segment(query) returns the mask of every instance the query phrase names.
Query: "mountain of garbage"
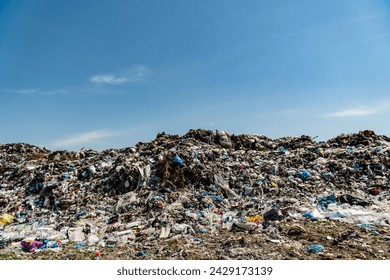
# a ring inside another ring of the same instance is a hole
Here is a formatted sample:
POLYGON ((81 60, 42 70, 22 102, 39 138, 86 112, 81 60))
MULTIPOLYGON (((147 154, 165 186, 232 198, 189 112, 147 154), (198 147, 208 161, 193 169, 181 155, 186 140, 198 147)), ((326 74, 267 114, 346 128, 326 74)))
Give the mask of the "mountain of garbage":
POLYGON ((390 138, 367 130, 354 134, 343 134, 324 142, 316 142, 309 136, 287 137, 274 140, 260 135, 235 135, 220 131, 196 129, 182 135, 172 135, 161 133, 150 143, 139 143, 132 147, 122 149, 66 151, 53 151, 23 143, 0 145, 0 258, 17 258, 28 259, 45 258, 194 259, 379 259, 390 259, 389 235, 390 217, 389 190, 390 138))

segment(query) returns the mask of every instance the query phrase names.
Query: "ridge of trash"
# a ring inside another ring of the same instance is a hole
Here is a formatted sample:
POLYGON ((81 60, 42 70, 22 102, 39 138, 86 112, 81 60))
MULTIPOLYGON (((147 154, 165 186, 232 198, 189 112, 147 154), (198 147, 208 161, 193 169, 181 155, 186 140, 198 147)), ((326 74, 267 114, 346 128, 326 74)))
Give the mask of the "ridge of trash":
MULTIPOLYGON (((217 235, 222 232, 269 233, 270 239, 282 242, 292 242, 288 237, 277 235, 275 240, 275 226, 282 221, 290 222, 331 220, 353 224, 375 231, 376 227, 390 227, 389 180, 389 164, 390 138, 367 130, 352 134, 343 134, 323 142, 315 142, 310 136, 286 137, 274 140, 260 135, 235 135, 220 131, 194 129, 183 135, 171 135, 160 132, 153 141, 121 149, 66 151, 53 151, 24 143, 12 144, 0 144, 0 251, 11 250, 32 253, 49 249, 59 251, 67 243, 74 244, 74 249, 115 247, 121 244, 134 244, 157 239, 172 240, 183 238, 193 241, 201 240, 202 236, 217 235)), ((306 231, 299 224, 288 229, 288 236, 306 231)), ((307 252, 321 253, 325 246, 313 244, 307 248, 307 252)))

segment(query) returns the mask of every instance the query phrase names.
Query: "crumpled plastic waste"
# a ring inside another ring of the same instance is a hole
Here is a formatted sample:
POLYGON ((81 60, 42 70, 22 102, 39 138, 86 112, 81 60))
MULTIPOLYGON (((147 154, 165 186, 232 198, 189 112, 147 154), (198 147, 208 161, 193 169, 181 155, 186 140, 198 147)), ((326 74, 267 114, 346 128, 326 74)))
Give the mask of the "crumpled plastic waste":
POLYGON ((173 163, 177 163, 181 166, 183 166, 183 162, 181 158, 177 155, 174 155, 173 159, 172 160, 173 163))
POLYGON ((325 250, 325 247, 323 245, 319 244, 311 244, 308 248, 307 250, 310 252, 319 253, 325 250))
POLYGON ((330 196, 319 198, 318 197, 318 202, 319 206, 323 209, 327 209, 329 204, 334 203, 338 202, 337 201, 337 199, 335 195, 328 195, 330 196))
POLYGON ((2 216, 1 214, 0 221, 0 225, 2 225, 6 226, 12 224, 14 220, 14 216, 9 214, 3 214, 2 216))
POLYGON ((59 248, 67 241, 80 248, 116 247, 122 244, 133 244, 132 248, 140 248, 142 244, 162 239, 172 242, 179 239, 185 242, 208 243, 210 236, 218 236, 226 231, 233 235, 238 232, 249 234, 265 233, 273 243, 280 242, 294 247, 296 241, 288 238, 304 236, 304 228, 294 227, 283 231, 284 222, 307 223, 306 219, 318 222, 329 220, 342 223, 376 225, 375 230, 363 228, 373 235, 375 231, 382 235, 381 226, 390 226, 389 190, 390 176, 388 161, 390 154, 390 138, 367 131, 351 134, 343 134, 323 142, 316 142, 311 136, 289 137, 274 139, 259 135, 236 135, 221 131, 194 129, 183 135, 158 134, 156 138, 148 143, 140 142, 133 147, 96 151, 85 149, 78 151, 53 151, 27 144, 0 144, 0 213, 4 213, 0 218, 0 248, 12 248, 12 244, 33 237, 35 241, 43 243, 40 247, 33 246, 34 251, 59 248), (280 237, 283 232, 291 234, 280 237))
POLYGON ((256 223, 260 223, 261 219, 262 221, 262 216, 258 215, 254 215, 256 216, 252 216, 246 217, 246 221, 256 223))
POLYGON ((25 240, 21 242, 22 249, 28 252, 35 252, 35 250, 39 249, 43 244, 42 242, 35 240, 31 241, 25 240))
POLYGON ((314 221, 315 219, 314 215, 310 213, 307 213, 307 212, 303 214, 303 217, 309 219, 310 221, 314 221))
POLYGON ((74 246, 75 249, 79 249, 87 245, 87 242, 83 241, 78 243, 74 246))

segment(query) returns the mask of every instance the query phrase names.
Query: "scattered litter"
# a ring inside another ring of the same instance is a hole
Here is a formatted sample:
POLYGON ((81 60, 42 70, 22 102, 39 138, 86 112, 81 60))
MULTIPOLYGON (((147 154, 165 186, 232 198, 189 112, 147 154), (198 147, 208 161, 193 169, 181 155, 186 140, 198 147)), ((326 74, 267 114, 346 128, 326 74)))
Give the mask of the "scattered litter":
POLYGON ((309 252, 319 253, 325 250, 324 246, 319 244, 311 244, 308 249, 309 252))
MULTIPOLYGON (((52 151, 27 144, 0 144, 0 250, 22 251, 35 254, 47 250, 62 250, 67 242, 77 249, 86 247, 100 259, 102 247, 120 248, 125 244, 131 244, 132 257, 150 257, 154 255, 147 244, 160 241, 170 243, 199 244, 212 248, 212 238, 218 238, 227 232, 234 238, 218 253, 230 252, 228 258, 241 255, 245 240, 241 238, 235 246, 234 236, 244 234, 265 234, 268 241, 276 246, 290 246, 295 253, 306 248, 298 240, 310 234, 308 227, 326 222, 330 225, 335 222, 351 224, 357 233, 364 234, 373 238, 387 238, 383 228, 390 226, 389 187, 389 172, 390 138, 366 130, 355 134, 343 134, 324 142, 316 142, 310 136, 288 137, 273 140, 261 135, 233 135, 226 132, 195 129, 183 135, 172 135, 161 133, 149 143, 138 142, 134 147, 96 151, 85 149, 78 151, 52 151)), ((174 258, 191 258, 189 252, 183 251, 164 256, 174 258)), ((324 245, 313 244, 306 250, 317 253, 324 250, 324 245)), ((351 232, 345 237, 332 239, 333 243, 341 242, 355 233, 351 232)), ((301 258, 298 252, 294 257, 301 258)))

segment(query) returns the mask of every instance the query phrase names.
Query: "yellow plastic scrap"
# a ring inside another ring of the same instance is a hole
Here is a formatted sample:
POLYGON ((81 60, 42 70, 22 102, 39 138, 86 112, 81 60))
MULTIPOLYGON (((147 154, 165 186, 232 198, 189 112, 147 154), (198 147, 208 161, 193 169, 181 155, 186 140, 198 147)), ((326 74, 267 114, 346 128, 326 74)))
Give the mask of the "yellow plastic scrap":
POLYGON ((272 187, 277 187, 278 186, 275 182, 271 182, 272 187))
POLYGON ((12 224, 14 219, 14 216, 9 214, 3 214, 0 218, 0 225, 4 225, 4 226, 12 224))
POLYGON ((258 215, 253 216, 247 217, 246 216, 246 221, 251 222, 258 223, 262 220, 262 216, 258 215))

